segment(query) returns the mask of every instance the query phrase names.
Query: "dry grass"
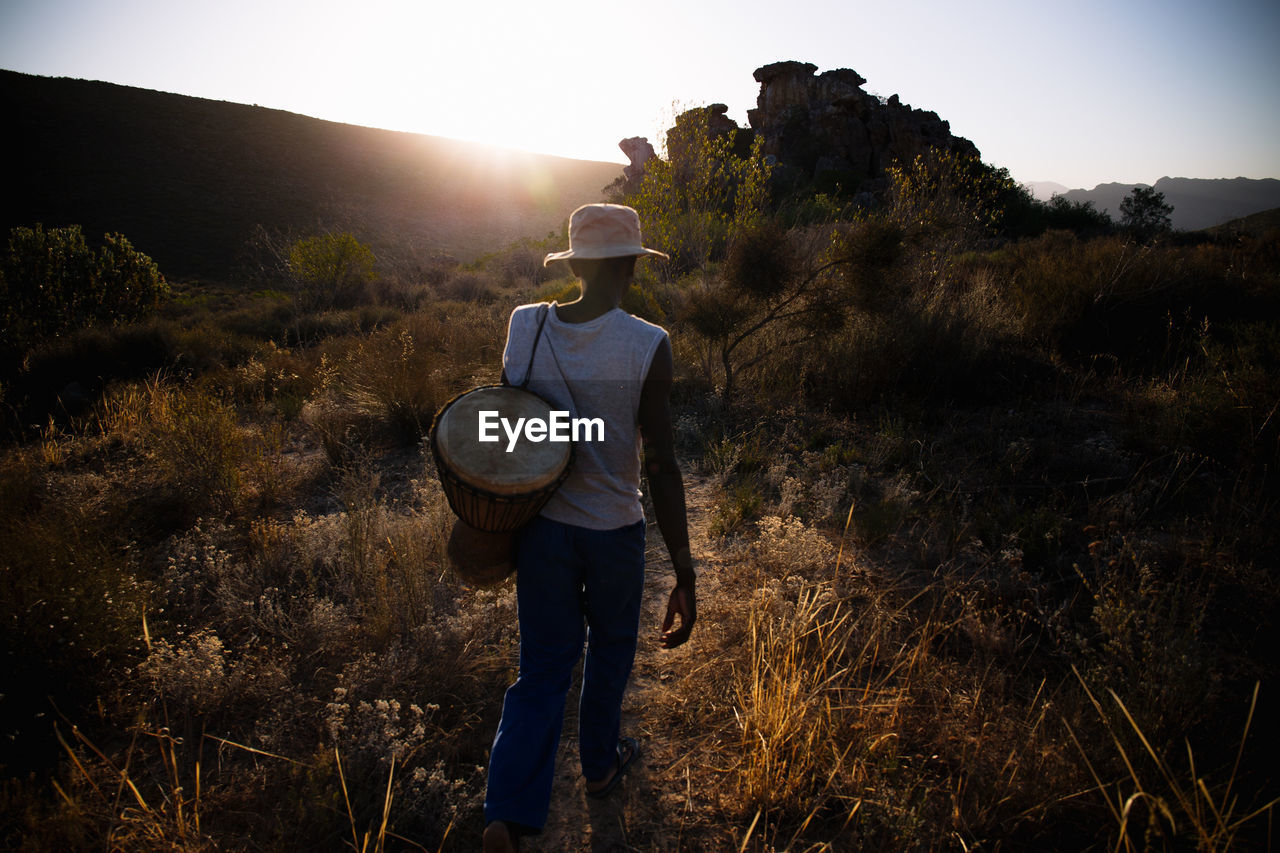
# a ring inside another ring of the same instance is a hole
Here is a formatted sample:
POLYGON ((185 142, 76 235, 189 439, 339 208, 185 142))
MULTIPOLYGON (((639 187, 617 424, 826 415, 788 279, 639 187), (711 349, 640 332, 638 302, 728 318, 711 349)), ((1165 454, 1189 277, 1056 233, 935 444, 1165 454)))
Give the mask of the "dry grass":
POLYGON ((70 743, 59 733, 59 741, 77 774, 70 793, 55 781, 51 783, 68 808, 84 823, 99 826, 100 840, 109 850, 170 851, 200 851, 217 849, 217 843, 201 831, 201 766, 198 759, 188 777, 180 766, 176 747, 181 743, 165 729, 135 733, 121 764, 117 764, 74 725, 70 731, 75 743, 70 743), (135 778, 129 771, 140 751, 136 749, 139 737, 153 740, 162 775, 155 779, 135 778))
POLYGON ((1086 764, 1115 821, 1115 850, 1144 850, 1177 843, 1177 839, 1185 839, 1200 851, 1226 851, 1236 849, 1243 829, 1257 819, 1265 818, 1270 825, 1273 808, 1280 803, 1280 797, 1264 803, 1242 802, 1239 789, 1233 791, 1255 713, 1260 685, 1255 685, 1240 742, 1231 769, 1224 782, 1212 784, 1198 773, 1191 743, 1186 743, 1187 770, 1183 774, 1152 743, 1120 697, 1108 690, 1116 710, 1107 711, 1077 672, 1080 683, 1109 734, 1127 777, 1113 782, 1102 780, 1087 751, 1076 742, 1086 764), (1141 743, 1143 754, 1133 755, 1118 730, 1124 728, 1141 743))
MULTIPOLYGON (((642 648, 642 662, 662 674, 637 711, 659 734, 646 771, 657 794, 631 811, 626 843, 637 850, 1266 849, 1276 798, 1268 704, 1276 667, 1268 652, 1280 590, 1271 566, 1273 491, 1275 330, 1263 323, 1195 331, 1199 355, 1140 369, 1132 354, 1094 353, 1075 363, 1051 342, 1100 328, 1073 300, 1103 283, 1104 302, 1168 293, 1224 260, 1212 251, 1135 254, 1119 245, 1055 247, 1057 238, 964 259, 937 257, 926 286, 884 317, 862 316, 828 340, 760 361, 761 391, 750 415, 715 403, 688 334, 679 335, 677 434, 701 482, 694 506, 695 548, 706 562, 695 642, 672 658, 642 648), (1001 386, 980 372, 1012 344, 1039 351, 1052 382, 1001 386), (1084 265, 1054 272, 1054 303, 1020 310, 1028 275, 1052 272, 1054 250, 1084 265)), ((450 516, 419 438, 435 407, 466 386, 496 379, 508 302, 424 303, 416 313, 363 321, 347 315, 307 346, 207 342, 207 369, 116 382, 83 418, 50 422, 0 460, 4 636, 14 674, 45 673, 31 690, 5 690, 4 733, 22 745, 2 794, 4 839, 19 849, 473 849, 479 831, 488 743, 516 660, 513 590, 468 591, 447 571, 443 554, 450 516)), ((466 271, 501 294, 503 282, 466 271)))

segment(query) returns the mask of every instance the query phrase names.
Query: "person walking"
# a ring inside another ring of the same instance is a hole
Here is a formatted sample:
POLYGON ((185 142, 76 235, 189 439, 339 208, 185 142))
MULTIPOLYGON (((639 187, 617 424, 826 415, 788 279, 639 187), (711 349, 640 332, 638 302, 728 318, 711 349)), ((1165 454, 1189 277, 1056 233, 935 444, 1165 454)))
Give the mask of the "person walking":
POLYGON ((620 309, 640 257, 667 255, 643 246, 638 214, 632 208, 614 204, 587 204, 574 211, 569 222, 569 250, 547 254, 543 265, 566 259, 582 290, 575 302, 523 305, 512 312, 503 359, 503 382, 522 383, 527 368, 530 389, 575 418, 601 419, 604 440, 579 440, 573 470, 542 511, 516 538, 517 596, 520 644, 518 677, 505 693, 501 718, 491 750, 484 811, 483 849, 488 853, 515 851, 522 836, 540 832, 548 817, 556 756, 573 669, 586 646, 578 711, 579 758, 587 796, 606 798, 641 754, 639 742, 621 734, 621 704, 637 647, 644 576, 645 526, 640 487, 642 469, 647 479, 657 524, 672 559, 676 575, 659 638, 662 648, 675 648, 688 640, 696 619, 695 574, 689 547, 683 480, 675 456, 669 401, 673 372, 672 349, 667 331, 620 309))

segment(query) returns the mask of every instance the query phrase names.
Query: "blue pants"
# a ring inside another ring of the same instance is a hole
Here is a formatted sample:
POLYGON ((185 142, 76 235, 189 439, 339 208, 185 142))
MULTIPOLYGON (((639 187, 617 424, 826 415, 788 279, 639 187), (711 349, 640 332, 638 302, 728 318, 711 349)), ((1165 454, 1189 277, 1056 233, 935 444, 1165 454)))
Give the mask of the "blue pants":
POLYGON ((573 671, 585 643, 587 647, 579 705, 579 752, 583 776, 589 780, 602 779, 615 767, 620 729, 621 702, 635 656, 644 576, 645 522, 600 532, 538 517, 521 531, 517 546, 517 591, 520 641, 519 676, 506 692, 501 719, 491 752, 485 807, 485 823, 499 820, 538 831, 546 822, 565 705, 573 671))

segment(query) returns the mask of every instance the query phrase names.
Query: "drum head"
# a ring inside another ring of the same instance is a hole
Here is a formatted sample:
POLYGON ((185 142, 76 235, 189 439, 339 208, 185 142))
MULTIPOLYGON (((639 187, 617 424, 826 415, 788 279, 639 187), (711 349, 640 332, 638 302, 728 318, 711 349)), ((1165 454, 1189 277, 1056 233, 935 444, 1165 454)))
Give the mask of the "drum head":
POLYGON ((523 389, 504 386, 476 388, 460 396, 447 405, 438 417, 433 439, 440 457, 454 475, 470 485, 501 495, 516 495, 534 492, 554 482, 570 463, 571 445, 568 441, 529 441, 522 428, 513 448, 509 452, 510 439, 500 420, 505 418, 513 430, 520 418, 549 420, 551 407, 544 399, 523 389), (490 416, 488 435, 497 437, 497 441, 480 442, 480 416, 480 412, 499 412, 497 418, 490 416))

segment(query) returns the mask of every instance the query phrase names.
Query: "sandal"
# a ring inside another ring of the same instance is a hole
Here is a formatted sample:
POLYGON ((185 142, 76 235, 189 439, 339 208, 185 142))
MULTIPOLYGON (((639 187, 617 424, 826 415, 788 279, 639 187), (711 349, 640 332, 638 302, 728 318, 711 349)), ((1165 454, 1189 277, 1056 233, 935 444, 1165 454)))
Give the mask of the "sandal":
POLYGON ((623 777, 638 757, 640 753, 639 743, 636 739, 629 737, 621 737, 616 748, 617 756, 617 766, 614 773, 607 783, 599 789, 586 791, 587 795, 595 799, 603 799, 609 796, 617 787, 623 777))

